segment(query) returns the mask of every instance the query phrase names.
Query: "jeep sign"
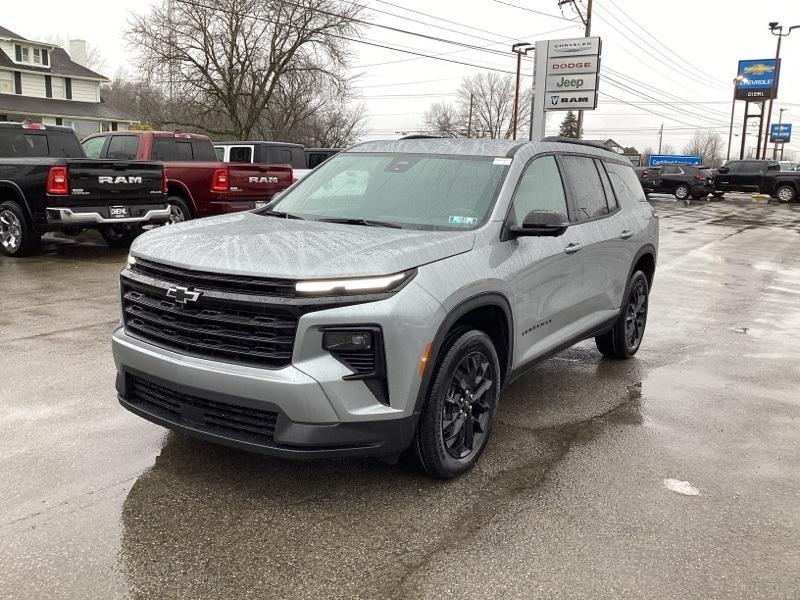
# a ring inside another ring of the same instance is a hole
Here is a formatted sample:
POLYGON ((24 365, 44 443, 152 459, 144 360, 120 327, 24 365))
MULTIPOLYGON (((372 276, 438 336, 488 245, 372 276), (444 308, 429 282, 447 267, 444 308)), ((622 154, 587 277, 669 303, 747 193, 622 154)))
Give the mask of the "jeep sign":
POLYGON ((576 75, 552 75, 547 77, 546 82, 546 92, 553 92, 580 91, 590 90, 594 90, 596 83, 596 76, 593 74, 584 75, 583 73, 576 75))

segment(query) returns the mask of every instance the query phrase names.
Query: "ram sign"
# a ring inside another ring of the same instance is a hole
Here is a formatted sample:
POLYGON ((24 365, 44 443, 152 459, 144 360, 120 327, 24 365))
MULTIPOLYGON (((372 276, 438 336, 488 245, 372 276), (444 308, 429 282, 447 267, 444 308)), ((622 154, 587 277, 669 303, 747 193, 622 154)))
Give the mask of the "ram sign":
POLYGON ((735 96, 737 100, 760 101, 777 97, 777 81, 779 74, 779 62, 776 66, 776 59, 762 59, 758 60, 740 60, 738 66, 735 96))
POLYGON ((791 139, 792 124, 784 123, 773 123, 770 127, 770 143, 789 143, 791 139))
POLYGON ((702 159, 700 156, 684 155, 650 155, 647 166, 652 167, 664 165, 678 164, 697 165, 702 165, 702 159))

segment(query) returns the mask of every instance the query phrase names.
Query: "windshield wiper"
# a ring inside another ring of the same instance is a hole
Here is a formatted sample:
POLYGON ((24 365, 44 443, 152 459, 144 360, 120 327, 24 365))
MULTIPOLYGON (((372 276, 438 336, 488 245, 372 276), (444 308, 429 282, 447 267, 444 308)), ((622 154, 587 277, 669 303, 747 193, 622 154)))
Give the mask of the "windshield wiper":
POLYGON ((373 220, 369 220, 361 218, 323 218, 318 220, 322 222, 337 223, 366 226, 375 227, 381 227, 398 228, 402 229, 402 226, 395 223, 373 220))
POLYGON ((257 213, 258 214, 272 216, 282 218, 293 219, 304 220, 303 217, 290 213, 283 211, 263 210, 257 213))

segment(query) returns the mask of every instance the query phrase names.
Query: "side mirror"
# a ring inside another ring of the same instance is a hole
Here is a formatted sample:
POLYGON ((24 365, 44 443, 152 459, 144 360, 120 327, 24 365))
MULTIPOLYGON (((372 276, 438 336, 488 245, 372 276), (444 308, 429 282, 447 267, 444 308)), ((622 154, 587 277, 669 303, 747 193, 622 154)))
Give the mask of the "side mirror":
POLYGON ((729 172, 729 167, 725 166, 721 166, 717 169, 720 174, 724 174, 729 172))
POLYGON ((566 230, 569 225, 568 219, 564 214, 554 211, 546 211, 534 210, 527 214, 524 219, 521 227, 512 227, 508 230, 512 237, 529 236, 550 236, 554 237, 562 235, 566 230))

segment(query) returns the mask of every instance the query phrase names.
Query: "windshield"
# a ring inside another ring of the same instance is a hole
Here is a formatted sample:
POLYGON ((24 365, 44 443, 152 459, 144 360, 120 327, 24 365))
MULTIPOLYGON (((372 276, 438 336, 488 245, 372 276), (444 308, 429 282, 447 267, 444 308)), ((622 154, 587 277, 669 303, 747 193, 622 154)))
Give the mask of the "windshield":
POLYGON ((267 207, 266 214, 271 210, 317 220, 332 219, 365 221, 419 229, 474 229, 485 219, 512 159, 506 158, 417 154, 385 154, 345 153, 329 159, 278 200, 267 207))

